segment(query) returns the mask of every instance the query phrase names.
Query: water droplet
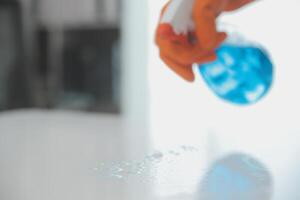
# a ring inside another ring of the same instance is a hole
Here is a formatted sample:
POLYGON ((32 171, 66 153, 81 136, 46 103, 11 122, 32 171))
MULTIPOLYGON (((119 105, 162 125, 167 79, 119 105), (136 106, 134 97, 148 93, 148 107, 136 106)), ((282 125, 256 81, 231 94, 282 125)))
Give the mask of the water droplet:
POLYGON ((199 151, 196 147, 185 145, 183 145, 176 148, 169 150, 159 151, 155 151, 153 154, 147 155, 141 160, 137 160, 125 161, 117 163, 111 164, 112 165, 107 164, 101 169, 100 174, 102 178, 119 180, 120 179, 125 180, 129 178, 132 179, 132 178, 140 180, 142 182, 154 182, 162 185, 166 184, 170 184, 170 187, 179 187, 175 185, 182 184, 186 184, 188 188, 190 184, 196 184, 194 179, 198 174, 202 170, 198 168, 199 164, 195 164, 202 159, 198 155, 199 151), (178 176, 178 171, 180 171, 181 176, 178 176), (195 162, 195 158, 200 160, 195 162), (171 184, 175 181, 174 185, 171 184), (186 168, 192 168, 191 170, 186 168))
POLYGON ((124 177, 121 175, 114 175, 115 178, 122 179, 124 177))
POLYGON ((181 154, 177 151, 171 150, 167 152, 170 153, 168 154, 175 156, 179 156, 181 154))
POLYGON ((156 159, 160 159, 163 158, 163 154, 161 152, 157 152, 153 154, 152 157, 156 159))

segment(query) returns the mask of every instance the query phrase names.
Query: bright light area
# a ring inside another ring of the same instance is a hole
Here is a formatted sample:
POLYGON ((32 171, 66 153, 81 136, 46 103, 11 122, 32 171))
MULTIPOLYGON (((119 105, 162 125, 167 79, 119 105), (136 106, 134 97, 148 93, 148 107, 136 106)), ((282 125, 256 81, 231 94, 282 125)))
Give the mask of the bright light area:
MULTIPOLYGON (((300 2, 295 0, 280 1, 276 0, 264 0, 253 4, 239 12, 222 16, 220 21, 227 24, 234 25, 248 40, 259 43, 267 49, 272 56, 275 67, 275 81, 271 92, 260 102, 252 106, 246 107, 234 106, 220 100, 212 93, 198 74, 197 79, 193 84, 187 83, 176 76, 159 60, 157 47, 153 44, 153 34, 149 35, 149 71, 151 102, 151 119, 150 126, 155 148, 164 148, 184 144, 200 145, 207 152, 203 154, 203 162, 204 168, 212 158, 232 152, 240 152, 247 153, 259 159, 267 165, 274 177, 276 185, 275 194, 276 199, 284 199, 289 194, 282 192, 287 190, 286 183, 293 175, 296 164, 296 158, 299 151, 300 129, 299 125, 300 113, 300 95, 299 84, 300 62, 298 50, 300 29, 298 25, 300 2)), ((149 1, 149 30, 153 33, 156 27, 160 10, 165 1, 149 1)))

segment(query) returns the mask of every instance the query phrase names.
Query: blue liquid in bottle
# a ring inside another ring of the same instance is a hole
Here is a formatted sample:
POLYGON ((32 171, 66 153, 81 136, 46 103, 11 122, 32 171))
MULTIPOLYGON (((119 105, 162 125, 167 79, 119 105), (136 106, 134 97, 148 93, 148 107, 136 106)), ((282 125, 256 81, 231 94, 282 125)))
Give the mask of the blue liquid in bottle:
POLYGON ((267 53, 259 47, 251 44, 247 45, 231 44, 224 43, 217 50, 217 60, 213 62, 200 65, 199 69, 205 81, 215 94, 222 99, 238 105, 247 105, 255 103, 261 99, 269 90, 272 84, 273 76, 273 65, 267 53))

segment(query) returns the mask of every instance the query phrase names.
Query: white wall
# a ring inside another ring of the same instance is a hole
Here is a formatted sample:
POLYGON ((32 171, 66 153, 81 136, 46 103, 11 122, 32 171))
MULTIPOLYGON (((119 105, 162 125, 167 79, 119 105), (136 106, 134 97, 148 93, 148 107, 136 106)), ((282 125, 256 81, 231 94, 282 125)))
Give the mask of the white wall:
MULTIPOLYGON (((121 51, 122 57, 121 61, 122 87, 122 109, 125 122, 125 128, 124 143, 126 144, 127 154, 126 153, 127 159, 144 159, 144 157, 149 151, 149 128, 148 124, 149 120, 149 95, 147 71, 148 65, 148 45, 147 40, 148 30, 147 21, 148 17, 147 6, 147 1, 135 0, 123 0, 122 5, 122 11, 121 20, 122 24, 121 43, 121 51)), ((132 182, 127 185, 127 198, 131 200, 145 200, 149 198, 150 187, 147 183, 143 183, 139 182, 132 182)))
POLYGON ((147 37, 148 33, 147 20, 148 19, 146 5, 147 1, 128 0, 124 0, 122 10, 122 30, 121 39, 122 67, 121 71, 122 77, 122 110, 128 126, 128 130, 136 139, 136 141, 140 141, 142 143, 136 145, 144 146, 142 141, 147 141, 148 129, 148 106, 149 108, 148 99, 149 99, 148 92, 148 78, 147 76, 148 60, 147 54, 148 50, 147 37))

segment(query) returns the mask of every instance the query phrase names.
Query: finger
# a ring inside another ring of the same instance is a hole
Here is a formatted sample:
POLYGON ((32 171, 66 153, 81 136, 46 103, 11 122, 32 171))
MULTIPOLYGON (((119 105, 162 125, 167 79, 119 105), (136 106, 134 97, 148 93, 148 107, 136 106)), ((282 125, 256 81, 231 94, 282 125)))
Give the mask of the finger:
POLYGON ((198 64, 202 64, 212 62, 216 60, 217 59, 217 55, 215 53, 211 53, 213 54, 210 54, 206 56, 202 57, 201 62, 197 62, 198 64))
MULTIPOLYGON (((163 54, 173 61, 181 65, 190 65, 194 63, 202 63, 207 61, 207 55, 214 54, 216 52, 208 50, 203 50, 196 42, 196 44, 189 42, 188 36, 189 35, 176 35, 174 32, 172 27, 168 24, 160 24, 157 30, 156 37, 156 42, 160 49, 163 54)), ((222 43, 227 34, 223 33, 218 33, 217 43, 222 43)), ((195 38, 195 33, 193 31, 189 36, 189 37, 195 38)))
POLYGON ((202 52, 197 55, 196 53, 194 56, 195 57, 192 63, 194 64, 194 63, 198 64, 202 64, 202 63, 214 61, 217 57, 215 51, 204 51, 206 52, 202 52))
POLYGON ((167 39, 157 39, 157 43, 161 51, 162 52, 167 56, 173 60, 176 60, 176 62, 182 65, 188 65, 194 62, 194 61, 196 57, 194 54, 192 45, 188 45, 178 42, 174 41, 171 41, 167 39))
POLYGON ((195 0, 195 2, 193 10, 193 19, 195 23, 195 31, 197 39, 202 48, 206 49, 207 50, 212 50, 215 46, 217 34, 218 34, 215 21, 218 15, 219 5, 218 1, 199 0, 195 0))
POLYGON ((216 48, 221 44, 224 42, 227 37, 227 33, 223 32, 219 32, 217 36, 216 43, 215 49, 216 48))
POLYGON ((173 46, 171 43, 171 47, 167 47, 165 46, 161 48, 160 49, 162 53, 170 59, 179 64, 184 66, 185 65, 191 65, 194 63, 199 63, 208 62, 216 59, 216 56, 214 51, 204 51, 200 48, 196 46, 188 48, 184 48, 181 46, 173 46))
POLYGON ((160 57, 170 69, 182 78, 187 81, 192 82, 193 82, 195 78, 194 74, 192 70, 192 65, 183 65, 179 64, 171 59, 167 56, 162 53, 161 53, 160 57))
POLYGON ((160 40, 163 42, 164 40, 176 43, 180 43, 182 45, 189 45, 189 43, 187 35, 179 34, 181 35, 176 34, 173 29, 173 28, 170 24, 164 23, 162 23, 158 25, 156 32, 156 43, 159 39, 160 40))
POLYGON ((204 52, 200 49, 193 48, 185 49, 179 49, 182 47, 177 47, 176 49, 172 48, 169 49, 161 48, 161 52, 170 59, 179 64, 184 66, 185 65, 190 65, 194 63, 201 63, 206 61, 206 58, 207 56, 212 53, 208 52, 204 51, 204 52))
POLYGON ((199 63, 203 62, 203 57, 207 57, 208 54, 211 54, 215 52, 208 50, 204 50, 198 45, 193 45, 188 42, 186 37, 184 38, 179 37, 181 36, 174 36, 173 39, 171 35, 164 34, 164 36, 159 36, 156 38, 156 42, 160 49, 163 54, 167 56, 174 61, 175 61, 179 64, 184 65, 190 65, 193 63, 199 63))
POLYGON ((254 2, 256 0, 230 0, 225 6, 223 9, 225 10, 223 11, 233 11, 238 9, 246 5, 247 4, 254 2))

